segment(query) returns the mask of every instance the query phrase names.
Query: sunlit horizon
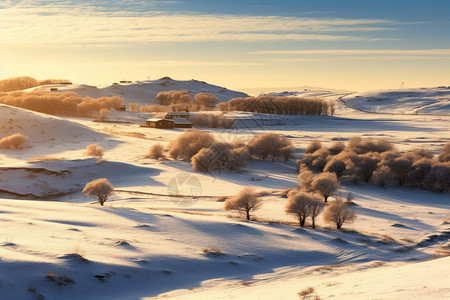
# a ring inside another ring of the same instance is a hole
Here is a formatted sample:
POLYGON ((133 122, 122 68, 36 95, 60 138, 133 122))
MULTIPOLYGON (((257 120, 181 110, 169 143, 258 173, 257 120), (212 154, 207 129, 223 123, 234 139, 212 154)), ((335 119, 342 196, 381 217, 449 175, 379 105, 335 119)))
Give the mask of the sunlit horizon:
POLYGON ((196 79, 233 89, 262 88, 316 87, 357 91, 384 89, 430 87, 450 85, 450 42, 446 17, 450 4, 444 1, 425 2, 413 1, 407 5, 393 4, 389 1, 357 5, 355 1, 341 1, 339 6, 331 1, 320 1, 316 4, 303 1, 262 1, 256 5, 249 1, 231 1, 226 4, 209 3, 204 1, 129 1, 125 4, 119 1, 66 1, 62 2, 35 0, 31 1, 8 1, 0 5, 0 80, 20 76, 31 76, 38 79, 57 78, 67 79, 75 83, 105 86, 121 80, 153 80, 166 76, 180 80, 196 79))

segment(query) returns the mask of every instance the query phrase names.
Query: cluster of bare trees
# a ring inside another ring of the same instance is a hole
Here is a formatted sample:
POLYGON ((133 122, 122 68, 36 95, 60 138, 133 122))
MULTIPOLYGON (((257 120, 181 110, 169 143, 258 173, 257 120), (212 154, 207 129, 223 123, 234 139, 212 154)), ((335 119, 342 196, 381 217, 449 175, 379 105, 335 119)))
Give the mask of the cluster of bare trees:
POLYGON ((158 104, 148 105, 141 105, 134 103, 129 103, 129 111, 134 112, 148 113, 153 112, 170 112, 171 110, 172 109, 168 106, 158 104))
POLYGON ((202 113, 197 113, 191 117, 191 121, 193 125, 202 127, 219 128, 226 128, 228 129, 233 128, 234 124, 235 124, 236 120, 231 118, 226 117, 223 115, 210 114, 202 113))
POLYGON ((39 81, 34 78, 27 76, 17 77, 5 79, 0 81, 0 92, 7 92, 27 89, 42 85, 50 84, 69 83, 67 80, 49 79, 39 81))
POLYGON ((345 178, 355 181, 372 182, 381 186, 390 185, 407 185, 413 187, 421 187, 440 192, 450 190, 450 143, 445 144, 437 157, 430 151, 421 149, 405 152, 398 152, 391 143, 384 139, 363 139, 359 137, 355 137, 346 143, 339 141, 335 142, 328 147, 323 146, 319 141, 313 141, 306 147, 305 155, 297 162, 301 169, 300 176, 307 185, 308 179, 302 173, 307 174, 312 171, 333 173, 338 179, 345 178))
POLYGON ((16 92, 4 93, 0 93, 0 103, 27 109, 39 112, 55 115, 91 117, 99 114, 101 109, 118 110, 124 106, 124 100, 120 97, 116 96, 108 97, 103 97, 96 99, 88 97, 83 98, 74 92, 58 93, 48 93, 37 91, 30 92, 14 91, 16 92))
POLYGON ((267 133, 254 137, 248 144, 248 146, 252 155, 259 157, 263 160, 269 157, 273 162, 276 158, 281 157, 286 161, 290 158, 292 158, 295 149, 291 141, 284 136, 278 134, 272 133, 267 133))
MULTIPOLYGON (((323 218, 325 222, 333 224, 336 228, 340 230, 344 224, 352 223, 356 219, 356 215, 350 208, 348 204, 338 197, 335 201, 328 204, 321 201, 316 194, 297 189, 288 192, 288 201, 285 208, 286 213, 294 216, 298 221, 300 227, 304 227, 308 219, 310 219, 312 228, 316 228, 316 218, 323 212, 323 218)), ((251 213, 261 208, 263 203, 260 194, 250 187, 245 187, 236 195, 226 200, 224 204, 224 209, 236 211, 248 220, 251 220, 251 213)))
POLYGON ((190 159, 194 169, 201 172, 207 172, 211 170, 220 170, 224 169, 231 170, 238 170, 249 161, 252 157, 263 159, 269 158, 273 161, 277 158, 281 158, 287 160, 292 157, 295 149, 291 141, 281 135, 269 133, 261 135, 255 137, 247 143, 240 140, 230 143, 217 141, 210 132, 197 130, 185 131, 173 141, 169 145, 169 155, 174 159, 190 159))
POLYGON ((186 90, 173 90, 169 91, 163 91, 158 93, 156 97, 156 101, 161 105, 170 107, 172 111, 203 111, 212 110, 218 101, 217 97, 209 93, 204 92, 198 93, 194 96, 194 99, 192 99, 190 92, 186 90))
POLYGON ((218 104, 217 109, 223 111, 241 111, 270 114, 291 115, 334 115, 334 102, 331 102, 320 99, 316 99, 296 97, 275 96, 269 95, 261 95, 263 96, 230 99, 230 101, 218 104))

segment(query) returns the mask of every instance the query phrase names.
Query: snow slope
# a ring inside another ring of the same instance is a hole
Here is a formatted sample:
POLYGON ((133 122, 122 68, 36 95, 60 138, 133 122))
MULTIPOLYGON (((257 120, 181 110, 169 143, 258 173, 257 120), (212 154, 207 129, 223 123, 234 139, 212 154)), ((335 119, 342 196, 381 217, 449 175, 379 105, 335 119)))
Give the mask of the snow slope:
MULTIPOLYGON (((240 299, 300 299, 296 293, 313 286, 312 297, 343 299, 402 299, 406 298, 431 299, 450 297, 450 291, 446 283, 448 258, 425 260, 450 253, 450 206, 448 194, 437 194, 422 190, 348 183, 342 187, 341 193, 352 192, 356 206, 352 206, 358 216, 354 224, 344 226, 346 230, 341 232, 332 229, 319 218, 318 229, 297 228, 295 218, 284 213, 287 198, 280 196, 283 189, 298 186, 295 161, 283 162, 253 161, 239 173, 231 172, 205 174, 192 171, 190 161, 154 160, 143 157, 156 141, 165 145, 182 133, 183 129, 161 130, 139 127, 139 123, 101 123, 79 118, 63 119, 0 105, 1 137, 18 132, 29 136, 29 148, 18 150, 0 150, 0 190, 9 191, 0 195, 0 299, 143 299, 151 297, 197 299, 233 298, 240 299), (235 213, 223 210, 223 196, 231 196, 249 184, 264 194, 262 208, 253 215, 260 221, 243 221, 235 213), (81 192, 86 182, 99 177, 108 177, 117 191, 102 207, 92 198, 85 197, 81 192), (197 198, 185 197, 181 203, 180 198, 169 196, 173 179, 184 172, 200 181, 201 193, 197 198), (104 161, 83 157, 85 146, 95 142, 105 148, 104 161)), ((335 117, 289 116, 273 117, 244 113, 234 113, 237 118, 264 120, 253 126, 242 126, 230 130, 206 128, 219 140, 249 139, 256 135, 267 132, 283 134, 293 141, 297 153, 302 153, 310 140, 317 139, 326 144, 339 140, 347 140, 356 135, 366 137, 386 137, 400 149, 426 148, 436 152, 450 139, 450 116, 368 114, 338 103, 335 117)), ((132 121, 130 111, 125 114, 132 121)))
POLYGON ((352 107, 361 110, 369 112, 380 113, 411 114, 425 114, 446 115, 450 115, 450 87, 437 87, 435 88, 411 89, 388 90, 384 90, 367 92, 352 94, 343 98, 343 102, 352 107))
POLYGON ((183 81, 174 80, 168 77, 164 77, 156 80, 127 83, 120 84, 116 83, 110 86, 99 88, 95 86, 83 85, 47 85, 31 89, 32 90, 38 90, 50 92, 53 87, 59 89, 53 92, 67 92, 71 91, 76 93, 83 97, 91 97, 96 98, 108 96, 121 96, 127 104, 131 102, 143 105, 147 105, 156 104, 155 98, 158 93, 162 91, 179 90, 188 90, 193 98, 199 92, 206 92, 215 95, 219 100, 219 102, 225 102, 233 98, 240 97, 249 97, 245 93, 229 90, 226 88, 200 81, 195 80, 183 81))

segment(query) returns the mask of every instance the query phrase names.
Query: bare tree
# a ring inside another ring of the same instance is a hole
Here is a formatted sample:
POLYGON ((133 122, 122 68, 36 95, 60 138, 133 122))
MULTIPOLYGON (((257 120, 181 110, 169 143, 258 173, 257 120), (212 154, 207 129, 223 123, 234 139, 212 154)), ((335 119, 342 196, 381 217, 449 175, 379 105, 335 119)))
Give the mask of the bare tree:
POLYGON ((285 213, 294 215, 298 219, 300 228, 304 226, 306 219, 310 214, 309 207, 309 203, 312 198, 309 194, 302 192, 294 191, 294 190, 288 193, 288 200, 287 204, 285 208, 285 213))
POLYGON ((350 209, 346 203, 340 199, 338 199, 328 205, 325 209, 323 216, 325 222, 331 223, 335 225, 337 229, 341 229, 344 223, 352 223, 356 218, 355 213, 350 209))
POLYGON ((288 193, 288 202, 285 209, 286 213, 294 215, 298 219, 300 227, 303 227, 307 218, 310 217, 312 221, 312 227, 315 228, 315 222, 316 218, 320 213, 322 211, 324 204, 315 198, 313 194, 293 190, 288 193))
POLYGON ((237 195, 231 198, 226 200, 224 207, 225 210, 234 210, 246 216, 246 220, 250 220, 250 212, 254 211, 258 209, 262 206, 262 201, 259 196, 254 190, 254 189, 250 187, 246 187, 240 191, 237 195))
POLYGON ((324 203, 319 200, 313 195, 311 200, 309 204, 309 216, 311 219, 311 224, 312 228, 315 228, 315 221, 317 217, 321 212, 323 209, 325 205, 324 203))
POLYGON ((311 186, 312 190, 318 193, 324 197, 324 202, 327 202, 328 197, 332 196, 339 188, 340 186, 339 182, 335 173, 325 172, 315 176, 312 182, 311 186))
POLYGON ((87 183, 86 185, 82 191, 85 195, 89 196, 93 196, 97 197, 97 199, 101 206, 103 206, 106 201, 112 193, 114 189, 113 185, 105 178, 100 178, 87 183))

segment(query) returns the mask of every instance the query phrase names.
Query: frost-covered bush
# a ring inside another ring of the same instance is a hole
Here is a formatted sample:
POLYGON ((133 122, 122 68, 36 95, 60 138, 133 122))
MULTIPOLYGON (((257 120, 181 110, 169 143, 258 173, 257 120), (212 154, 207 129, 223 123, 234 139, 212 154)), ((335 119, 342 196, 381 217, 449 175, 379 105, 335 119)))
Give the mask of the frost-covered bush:
POLYGON ((150 149, 148 155, 147 153, 146 157, 152 158, 157 160, 164 157, 163 150, 164 152, 164 146, 160 143, 155 143, 150 149))
POLYGON ((82 191, 84 195, 91 196, 95 196, 102 207, 106 201, 112 193, 114 189, 113 185, 105 178, 100 178, 87 183, 86 185, 82 191))
POLYGON ((214 136, 209 132, 193 129, 195 130, 187 131, 177 137, 169 146, 169 154, 172 158, 177 159, 182 159, 191 158, 198 153, 201 149, 210 147, 215 141, 214 136))
POLYGON ((99 158, 99 159, 103 157, 104 153, 104 148, 96 144, 91 144, 87 146, 85 151, 84 154, 86 156, 94 157, 99 158))
POLYGON ((266 159, 268 157, 273 161, 278 157, 282 157, 286 160, 293 154, 294 148, 291 141, 285 137, 281 135, 273 133, 267 133, 255 137, 249 142, 248 146, 252 155, 256 156, 262 159, 266 159))
POLYGON ((25 147, 25 146, 28 142, 28 138, 22 134, 18 133, 5 137, 0 140, 0 148, 3 149, 21 149, 25 147))

